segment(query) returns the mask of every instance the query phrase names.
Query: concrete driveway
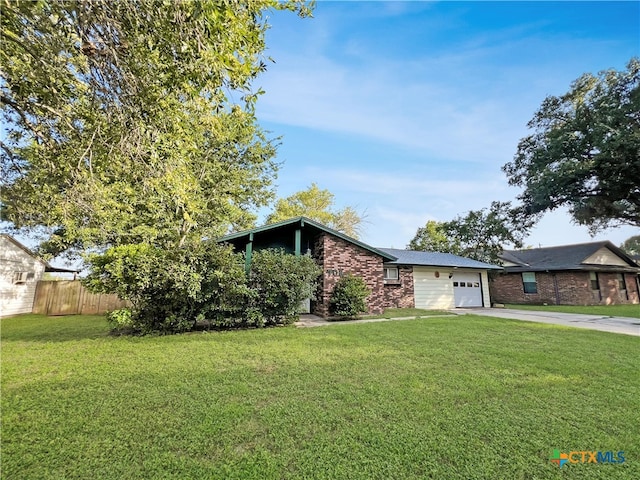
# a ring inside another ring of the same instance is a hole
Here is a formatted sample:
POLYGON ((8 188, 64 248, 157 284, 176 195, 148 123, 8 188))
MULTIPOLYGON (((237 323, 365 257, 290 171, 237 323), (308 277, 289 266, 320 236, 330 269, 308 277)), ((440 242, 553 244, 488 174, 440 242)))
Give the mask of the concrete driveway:
POLYGON ((496 317, 551 324, 568 326, 638 336, 640 336, 640 319, 636 318, 563 313, 546 311, 536 311, 494 308, 481 308, 477 309, 456 309, 451 312, 458 314, 470 314, 496 317))

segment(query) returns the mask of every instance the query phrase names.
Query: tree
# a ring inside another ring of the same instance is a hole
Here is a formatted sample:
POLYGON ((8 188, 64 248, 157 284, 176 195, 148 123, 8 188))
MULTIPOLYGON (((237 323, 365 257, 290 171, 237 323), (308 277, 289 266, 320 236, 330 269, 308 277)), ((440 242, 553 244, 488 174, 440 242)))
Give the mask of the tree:
POLYGON ((446 229, 446 222, 439 222, 431 220, 426 223, 425 227, 418 228, 416 235, 410 242, 407 248, 412 250, 441 252, 459 254, 460 250, 460 245, 448 233, 446 229))
POLYGON ((300 216, 304 216, 330 227, 354 238, 358 238, 364 218, 353 208, 348 206, 341 210, 334 210, 334 196, 328 189, 321 189, 313 182, 308 189, 297 192, 290 196, 277 201, 274 210, 266 219, 266 223, 274 223, 300 216))
POLYGON ((532 223, 523 223, 516 209, 511 208, 510 202, 492 202, 490 208, 474 211, 470 211, 463 217, 459 216, 449 222, 428 222, 424 228, 419 228, 416 235, 409 244, 409 248, 420 250, 431 250, 436 246, 438 251, 464 256, 480 261, 491 263, 499 263, 499 255, 506 247, 511 246, 518 248, 522 247, 522 242, 532 223))
POLYGON ((620 246, 624 251, 630 255, 634 255, 636 256, 640 255, 640 235, 637 235, 630 237, 623 242, 620 246))
POLYGON ((167 2, 153 0, 58 2, 4 1, 2 13, 0 104, 7 131, 1 145, 2 218, 26 232, 45 227, 45 245, 51 253, 147 242, 163 248, 176 248, 191 239, 213 238, 233 227, 249 226, 255 217, 251 210, 270 202, 276 165, 273 160, 276 144, 259 129, 252 107, 261 91, 252 90, 252 80, 266 68, 261 56, 264 49, 265 9, 276 8, 296 10, 304 16, 310 10, 300 1, 261 0, 256 2, 230 1, 167 2))
POLYGON ((503 166, 511 185, 525 188, 520 197, 524 215, 534 219, 543 213, 561 206, 567 206, 575 222, 589 226, 592 233, 607 227, 621 224, 640 225, 640 59, 632 58, 625 71, 602 71, 596 76, 587 73, 572 83, 570 91, 561 97, 548 96, 527 126, 535 131, 520 141, 513 161, 503 166))

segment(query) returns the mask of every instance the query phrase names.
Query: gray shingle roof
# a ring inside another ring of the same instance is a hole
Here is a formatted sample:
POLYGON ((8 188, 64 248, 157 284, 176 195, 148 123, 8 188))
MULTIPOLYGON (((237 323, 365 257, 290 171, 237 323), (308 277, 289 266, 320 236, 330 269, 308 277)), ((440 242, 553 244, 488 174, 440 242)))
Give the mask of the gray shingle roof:
POLYGON ((519 265, 505 267, 506 272, 541 271, 576 270, 599 270, 608 269, 633 271, 637 269, 632 259, 623 251, 608 241, 598 241, 589 243, 551 247, 504 251, 501 255, 502 260, 519 265), (628 263, 628 267, 620 266, 590 265, 582 263, 588 258, 603 247, 607 248, 628 263))
POLYGON ((447 253, 407 250, 384 248, 377 248, 398 259, 393 261, 384 264, 397 265, 432 266, 481 269, 502 270, 502 267, 447 253))

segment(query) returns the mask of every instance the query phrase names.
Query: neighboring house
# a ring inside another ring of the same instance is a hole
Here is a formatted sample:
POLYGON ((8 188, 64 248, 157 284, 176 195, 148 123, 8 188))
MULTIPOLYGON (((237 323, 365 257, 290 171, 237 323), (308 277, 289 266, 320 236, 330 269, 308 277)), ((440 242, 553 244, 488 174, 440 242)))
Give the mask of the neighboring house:
POLYGON ((74 272, 71 270, 53 267, 33 253, 29 249, 9 235, 0 234, 0 317, 32 312, 37 282, 42 278, 44 272, 74 272))
POLYGON ((268 248, 281 248, 289 253, 297 255, 310 254, 321 267, 323 271, 315 301, 311 302, 309 311, 320 316, 330 316, 330 300, 334 287, 341 276, 348 274, 362 277, 372 292, 368 299, 368 313, 377 314, 390 307, 415 307, 429 309, 438 309, 459 307, 490 307, 490 301, 487 274, 488 270, 502 270, 500 267, 449 254, 378 248, 373 247, 304 217, 297 218, 224 236, 218 242, 232 244, 236 251, 244 251, 248 269, 253 251, 268 248))
POLYGON ((612 304, 639 304, 640 276, 640 268, 628 254, 608 241, 590 243, 524 250, 504 251, 500 257, 503 261, 504 273, 497 275, 490 283, 492 301, 497 303, 579 305, 612 304))

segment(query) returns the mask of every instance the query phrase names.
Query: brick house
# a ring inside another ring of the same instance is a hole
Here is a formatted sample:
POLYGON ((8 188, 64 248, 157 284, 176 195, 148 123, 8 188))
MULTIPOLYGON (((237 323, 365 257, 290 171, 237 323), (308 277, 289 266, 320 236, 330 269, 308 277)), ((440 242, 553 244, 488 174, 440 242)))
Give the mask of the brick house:
POLYGON ((504 268, 504 272, 494 277, 490 283, 491 296, 494 301, 500 303, 531 304, 583 305, 612 304, 636 304, 640 302, 640 266, 625 252, 608 241, 581 244, 513 251, 504 251, 501 256, 504 268))
POLYGON ((371 291, 368 301, 368 313, 377 314, 390 307, 440 309, 461 306, 490 306, 488 270, 502 268, 449 254, 378 248, 373 247, 304 217, 296 218, 224 236, 218 241, 230 244, 238 251, 244 252, 248 269, 253 251, 268 248, 280 248, 294 255, 311 255, 323 270, 315 300, 309 303, 306 311, 325 317, 330 315, 330 298, 336 283, 342 275, 351 274, 363 278, 371 291))

